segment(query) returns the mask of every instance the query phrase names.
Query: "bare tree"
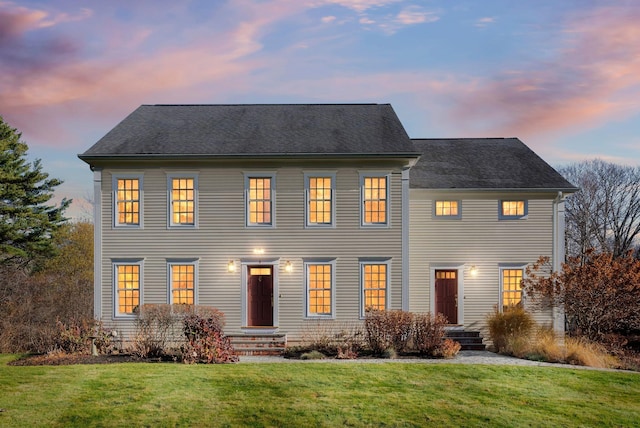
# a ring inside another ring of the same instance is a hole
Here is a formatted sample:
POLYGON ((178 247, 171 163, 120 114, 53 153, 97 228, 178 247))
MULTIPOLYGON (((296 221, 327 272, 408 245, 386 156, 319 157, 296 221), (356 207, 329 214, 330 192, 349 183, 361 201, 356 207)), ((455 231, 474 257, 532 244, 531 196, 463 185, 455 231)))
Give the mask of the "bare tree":
POLYGON ((581 189, 566 201, 566 219, 567 255, 572 256, 583 256, 590 247, 602 252, 610 252, 616 257, 622 256, 636 244, 640 236, 640 167, 633 167, 614 164, 597 159, 569 165, 559 170, 565 178, 581 189))

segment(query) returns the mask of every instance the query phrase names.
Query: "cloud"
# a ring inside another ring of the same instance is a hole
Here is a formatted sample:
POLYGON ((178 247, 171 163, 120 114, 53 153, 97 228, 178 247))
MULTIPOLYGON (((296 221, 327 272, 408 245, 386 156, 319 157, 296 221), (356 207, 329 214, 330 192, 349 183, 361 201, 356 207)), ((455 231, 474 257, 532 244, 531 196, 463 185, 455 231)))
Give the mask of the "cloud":
POLYGON ((61 23, 82 20, 92 16, 92 10, 83 7, 77 14, 72 14, 62 13, 52 14, 46 11, 37 9, 31 9, 17 5, 11 2, 0 2, 0 44, 5 43, 29 31, 54 26, 61 23))
POLYGON ((321 22, 326 23, 330 23, 336 20, 336 17, 334 16, 325 16, 321 18, 321 22))
POLYGON ((434 22, 440 19, 434 12, 427 12, 416 6, 410 6, 403 9, 396 17, 395 21, 400 24, 405 25, 409 25, 434 22))
POLYGON ((474 25, 479 28, 483 28, 496 23, 497 19, 494 17, 482 17, 484 18, 479 18, 475 23, 474 25))
POLYGON ((377 8, 389 5, 403 0, 321 0, 320 3, 329 4, 334 4, 339 5, 343 7, 348 8, 360 13, 372 8, 377 8))
POLYGON ((525 67, 500 73, 491 77, 471 79, 464 89, 453 95, 457 104, 451 112, 450 120, 459 124, 461 128, 476 133, 487 133, 503 135, 534 135, 588 128, 610 119, 627 117, 640 111, 640 28, 637 24, 640 20, 640 8, 602 8, 583 13, 567 22, 562 35, 565 39, 560 48, 550 60, 530 63, 525 67))

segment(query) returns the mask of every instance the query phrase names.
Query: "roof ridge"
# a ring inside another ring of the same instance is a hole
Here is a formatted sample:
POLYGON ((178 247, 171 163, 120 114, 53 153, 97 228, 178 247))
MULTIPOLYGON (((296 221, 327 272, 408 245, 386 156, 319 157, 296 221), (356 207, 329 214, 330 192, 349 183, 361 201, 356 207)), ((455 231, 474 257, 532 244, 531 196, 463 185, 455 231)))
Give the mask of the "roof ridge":
POLYGON ((185 107, 208 106, 221 106, 230 107, 253 106, 377 106, 390 105, 390 103, 283 103, 255 103, 233 104, 228 104, 224 103, 220 104, 207 104, 197 103, 195 104, 142 104, 142 106, 163 107, 185 107))

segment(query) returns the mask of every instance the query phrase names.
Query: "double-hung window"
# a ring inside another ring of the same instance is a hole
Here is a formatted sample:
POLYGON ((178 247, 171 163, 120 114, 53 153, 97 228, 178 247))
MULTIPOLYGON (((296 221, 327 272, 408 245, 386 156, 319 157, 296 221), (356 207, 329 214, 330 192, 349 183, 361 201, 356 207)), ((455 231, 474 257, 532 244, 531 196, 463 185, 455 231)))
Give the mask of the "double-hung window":
POLYGON ((461 219, 461 205, 460 201, 456 200, 435 200, 434 203, 434 217, 440 219, 461 219))
POLYGON ((500 272, 501 280, 501 307, 503 311, 509 308, 521 306, 523 302, 522 285, 523 276, 524 272, 524 268, 520 267, 502 267, 500 272))
POLYGON ((267 227, 275 227, 275 174, 245 174, 246 204, 246 226, 267 227))
POLYGON ((137 314, 142 303, 142 261, 138 260, 132 261, 113 261, 114 271, 114 282, 115 304, 114 313, 116 317, 121 316, 132 316, 137 314))
POLYGON ((192 305, 196 304, 196 291, 197 269, 196 261, 192 260, 184 261, 182 260, 168 261, 169 290, 170 304, 192 305))
POLYGON ((388 305, 389 262, 389 261, 368 261, 360 261, 361 303, 361 317, 365 315, 367 311, 374 310, 386 310, 388 305))
POLYGON ((389 201, 388 175, 366 174, 361 174, 361 221, 363 226, 388 226, 389 201))
POLYGON ((134 176, 113 176, 114 202, 114 226, 119 227, 142 227, 142 175, 136 175, 134 176))
POLYGON ((305 176, 306 198, 306 226, 311 227, 332 227, 335 223, 335 173, 307 173, 305 176))
POLYGON ((528 200, 500 200, 499 203, 499 219, 503 220, 507 220, 522 219, 527 217, 528 213, 528 200))
POLYGON ((197 206, 197 175, 168 175, 169 205, 169 226, 181 226, 192 227, 196 226, 197 206))
POLYGON ((334 312, 334 295, 335 273, 335 260, 323 261, 310 260, 305 262, 306 288, 306 317, 332 317, 334 312))

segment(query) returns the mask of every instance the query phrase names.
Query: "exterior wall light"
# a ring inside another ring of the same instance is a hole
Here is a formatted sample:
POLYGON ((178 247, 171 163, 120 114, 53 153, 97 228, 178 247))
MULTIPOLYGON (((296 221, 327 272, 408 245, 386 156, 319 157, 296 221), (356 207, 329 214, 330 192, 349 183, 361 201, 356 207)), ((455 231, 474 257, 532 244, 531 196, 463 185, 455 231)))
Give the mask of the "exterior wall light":
POLYGON ((471 266, 470 271, 470 275, 474 277, 477 276, 478 272, 478 270, 476 266, 474 265, 475 266, 471 266))
POLYGON ((293 267, 291 262, 289 261, 288 260, 285 264, 285 270, 287 273, 291 273, 293 271, 293 267))
POLYGON ((235 263, 232 259, 231 262, 230 260, 227 266, 228 269, 229 270, 227 271, 232 273, 236 271, 236 268, 235 263))
POLYGON ((253 251, 253 253, 257 255, 261 255, 265 253, 265 250, 262 248, 254 248, 253 251))

